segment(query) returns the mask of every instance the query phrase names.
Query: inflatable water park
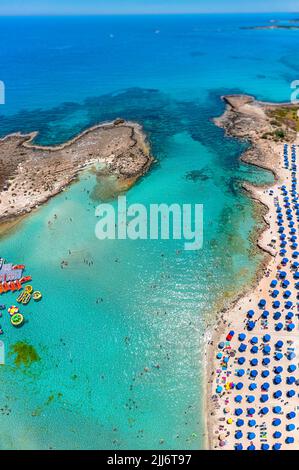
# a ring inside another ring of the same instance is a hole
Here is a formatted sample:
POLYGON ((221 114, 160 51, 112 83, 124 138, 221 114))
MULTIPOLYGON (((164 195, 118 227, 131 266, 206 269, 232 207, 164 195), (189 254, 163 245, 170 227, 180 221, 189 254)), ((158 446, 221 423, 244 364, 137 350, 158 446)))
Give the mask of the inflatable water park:
MULTIPOLYGON (((10 322, 13 327, 18 328, 22 326, 25 322, 25 317, 20 311, 21 306, 25 306, 29 304, 32 299, 34 303, 42 300, 42 293, 38 290, 34 290, 32 285, 27 283, 32 282, 32 277, 24 273, 26 269, 25 265, 17 264, 7 263, 5 259, 0 258, 0 297, 8 293, 18 293, 16 301, 20 306, 13 305, 7 308, 4 304, 0 305, 0 318, 3 318, 3 312, 7 310, 7 312, 10 317, 10 322)), ((0 325, 0 335, 5 334, 0 325)))

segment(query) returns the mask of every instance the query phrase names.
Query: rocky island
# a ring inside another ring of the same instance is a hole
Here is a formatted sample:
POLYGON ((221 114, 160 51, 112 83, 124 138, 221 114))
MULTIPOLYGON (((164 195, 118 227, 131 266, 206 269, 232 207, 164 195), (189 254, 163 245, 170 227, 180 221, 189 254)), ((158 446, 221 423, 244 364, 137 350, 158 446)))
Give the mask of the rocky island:
POLYGON ((88 129, 69 141, 60 146, 41 146, 33 143, 38 133, 34 132, 24 135, 20 133, 9 135, 0 140, 0 222, 6 222, 30 211, 61 191, 72 182, 83 169, 91 165, 102 164, 105 168, 106 174, 113 174, 122 182, 129 186, 133 183, 148 170, 153 160, 141 126, 135 123, 118 119, 112 123, 101 124, 88 129))

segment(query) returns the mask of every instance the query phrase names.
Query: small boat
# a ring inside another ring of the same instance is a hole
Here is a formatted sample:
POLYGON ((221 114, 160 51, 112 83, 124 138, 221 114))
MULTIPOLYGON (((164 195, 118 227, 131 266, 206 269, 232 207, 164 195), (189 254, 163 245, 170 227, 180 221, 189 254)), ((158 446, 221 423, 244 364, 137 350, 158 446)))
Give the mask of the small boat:
POLYGON ((33 287, 31 285, 27 285, 25 288, 25 292, 30 293, 28 294, 32 294, 33 290, 33 287))
POLYGON ((6 306, 4 305, 0 305, 0 310, 5 310, 6 308, 6 306))
POLYGON ((42 295, 40 291, 36 291, 33 293, 33 297, 34 301, 40 301, 42 299, 42 295))
POLYGON ((24 292, 24 297, 23 295, 22 303, 23 305, 27 305, 31 299, 31 294, 28 292, 24 292))
POLYGON ((12 269, 17 270, 24 270, 25 269, 25 265, 16 265, 12 267, 14 268, 12 269))
POLYGON ((18 313, 19 313, 19 309, 18 307, 13 305, 14 306, 12 306, 8 309, 8 313, 12 316, 18 313))
POLYGON ((11 317, 11 324, 15 327, 21 327, 24 322, 24 318, 22 314, 21 313, 17 313, 11 317))
POLYGON ((32 277, 30 276, 24 276, 26 277, 22 277, 20 280, 21 285, 22 284, 32 281, 32 277))

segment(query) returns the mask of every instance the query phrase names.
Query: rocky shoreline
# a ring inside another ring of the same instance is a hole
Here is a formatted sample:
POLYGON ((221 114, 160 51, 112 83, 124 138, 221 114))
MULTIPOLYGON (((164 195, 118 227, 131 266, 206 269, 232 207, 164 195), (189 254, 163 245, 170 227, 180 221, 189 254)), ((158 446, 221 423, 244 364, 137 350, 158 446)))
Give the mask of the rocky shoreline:
POLYGON ((148 171, 153 161, 148 143, 140 125, 117 118, 115 122, 93 126, 62 145, 52 147, 36 145, 33 142, 37 135, 36 131, 25 135, 20 133, 9 135, 0 140, 0 223, 5 223, 29 212, 60 192, 70 184, 84 168, 92 165, 101 164, 105 169, 106 174, 115 175, 123 186, 129 186, 148 171))

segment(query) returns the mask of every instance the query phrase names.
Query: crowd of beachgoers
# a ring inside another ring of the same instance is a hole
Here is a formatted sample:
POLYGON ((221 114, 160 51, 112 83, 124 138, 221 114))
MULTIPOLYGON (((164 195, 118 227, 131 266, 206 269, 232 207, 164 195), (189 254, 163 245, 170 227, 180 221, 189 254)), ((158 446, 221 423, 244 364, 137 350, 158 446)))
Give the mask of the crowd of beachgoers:
POLYGON ((211 373, 212 396, 209 401, 210 445, 211 449, 260 450, 299 449, 299 358, 298 354, 299 326, 299 253, 298 240, 299 200, 297 184, 297 158, 298 146, 285 144, 281 148, 282 158, 277 169, 279 180, 273 188, 261 190, 262 195, 261 199, 269 208, 267 220, 269 226, 264 236, 264 242, 273 256, 266 268, 258 285, 253 291, 238 302, 223 322, 223 331, 213 346, 214 363, 211 373))

